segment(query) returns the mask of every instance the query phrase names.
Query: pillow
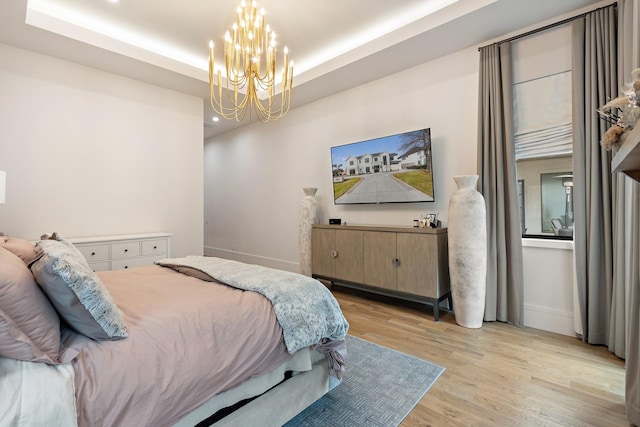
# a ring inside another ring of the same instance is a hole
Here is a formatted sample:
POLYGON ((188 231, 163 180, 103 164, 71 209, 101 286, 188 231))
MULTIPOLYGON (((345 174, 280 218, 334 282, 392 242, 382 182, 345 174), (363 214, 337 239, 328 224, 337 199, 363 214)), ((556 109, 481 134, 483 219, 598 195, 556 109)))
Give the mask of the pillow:
POLYGON ((41 249, 36 247, 33 243, 23 239, 7 236, 0 232, 0 245, 14 254, 24 261, 28 266, 43 255, 41 249))
POLYGON ((73 330, 94 340, 115 340, 128 337, 122 313, 116 305, 107 289, 98 276, 89 266, 83 256, 75 246, 60 237, 53 235, 59 240, 40 240, 35 245, 43 250, 43 255, 31 265, 31 270, 37 282, 49 298, 59 315, 73 330))
POLYGON ((0 313, 0 356, 19 360, 57 364, 60 348, 60 324, 59 317, 50 303, 37 285, 30 271, 23 261, 11 252, 0 247, 0 313))

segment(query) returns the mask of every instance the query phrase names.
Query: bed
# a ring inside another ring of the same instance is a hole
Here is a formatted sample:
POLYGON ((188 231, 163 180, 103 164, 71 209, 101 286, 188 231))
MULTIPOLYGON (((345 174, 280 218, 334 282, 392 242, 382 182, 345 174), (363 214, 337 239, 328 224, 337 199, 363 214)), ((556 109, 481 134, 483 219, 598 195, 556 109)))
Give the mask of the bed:
POLYGON ((149 266, 94 273, 74 246, 56 234, 34 243, 0 235, 0 396, 0 425, 127 426, 282 425, 340 382, 345 363, 346 349, 344 339, 349 328, 336 300, 321 283, 302 275, 211 257, 170 258, 149 266))

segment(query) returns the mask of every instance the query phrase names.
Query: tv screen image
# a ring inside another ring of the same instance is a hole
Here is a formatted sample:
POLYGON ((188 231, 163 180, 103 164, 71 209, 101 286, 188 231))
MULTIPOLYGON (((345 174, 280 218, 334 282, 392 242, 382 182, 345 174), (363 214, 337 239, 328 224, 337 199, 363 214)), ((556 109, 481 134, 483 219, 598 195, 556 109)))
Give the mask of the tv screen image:
POLYGON ((431 140, 430 128, 417 130, 339 146, 331 147, 334 200, 334 204, 365 204, 433 202, 434 198, 431 140))

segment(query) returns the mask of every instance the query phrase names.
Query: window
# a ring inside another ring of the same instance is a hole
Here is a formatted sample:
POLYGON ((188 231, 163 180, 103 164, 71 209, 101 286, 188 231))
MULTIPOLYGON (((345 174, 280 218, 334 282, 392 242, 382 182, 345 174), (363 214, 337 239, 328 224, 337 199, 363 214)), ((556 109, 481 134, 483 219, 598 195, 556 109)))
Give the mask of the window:
POLYGON ((517 184, 517 189, 518 205, 520 218, 521 222, 521 226, 522 234, 526 234, 525 217, 525 211, 524 188, 524 179, 518 179, 517 184))
POLYGON ((518 204, 521 216, 522 237, 533 237, 571 239, 573 235, 573 194, 571 104, 571 41, 570 24, 514 41, 512 45, 513 63, 514 132, 516 165, 518 184, 518 204))
POLYGON ((521 216, 522 235, 529 237, 536 236, 560 238, 571 237, 573 228, 573 196, 572 161, 571 157, 562 157, 525 160, 516 161, 518 180, 518 199, 521 216), (554 224, 551 220, 559 220, 554 224))
POLYGON ((559 173, 541 174, 541 180, 542 220, 541 224, 542 232, 551 233, 558 235, 570 235, 571 229, 573 225, 573 178, 571 172, 559 173))

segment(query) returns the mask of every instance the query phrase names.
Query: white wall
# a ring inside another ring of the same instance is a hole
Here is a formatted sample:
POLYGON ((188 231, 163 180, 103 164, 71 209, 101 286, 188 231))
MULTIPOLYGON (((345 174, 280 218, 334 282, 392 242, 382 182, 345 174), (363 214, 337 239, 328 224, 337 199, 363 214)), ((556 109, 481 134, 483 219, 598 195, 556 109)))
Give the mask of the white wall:
POLYGON ((576 296, 574 292, 573 241, 553 241, 537 239, 523 239, 524 298, 525 302, 524 311, 524 321, 527 326, 568 335, 575 336, 574 321, 574 303, 576 296))
POLYGON ((329 217, 338 217, 351 224, 368 224, 411 225, 424 211, 439 211, 445 225, 449 197, 455 189, 454 175, 476 173, 476 138, 478 62, 476 49, 469 49, 293 110, 282 120, 267 124, 259 123, 205 142, 205 253, 298 271, 298 204, 303 196, 302 187, 317 187, 322 222, 327 222, 329 217), (435 203, 377 205, 333 205, 330 147, 431 126, 435 193, 435 203))
POLYGON ((163 231, 172 233, 172 255, 201 254, 203 245, 202 225, 203 221, 203 154, 202 99, 193 97, 43 55, 0 44, 0 169, 7 172, 7 203, 0 206, 0 232, 34 240, 46 232, 59 231, 64 237, 73 237, 163 231))

